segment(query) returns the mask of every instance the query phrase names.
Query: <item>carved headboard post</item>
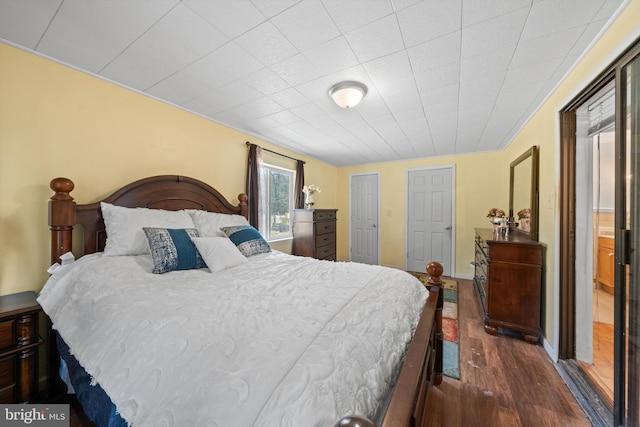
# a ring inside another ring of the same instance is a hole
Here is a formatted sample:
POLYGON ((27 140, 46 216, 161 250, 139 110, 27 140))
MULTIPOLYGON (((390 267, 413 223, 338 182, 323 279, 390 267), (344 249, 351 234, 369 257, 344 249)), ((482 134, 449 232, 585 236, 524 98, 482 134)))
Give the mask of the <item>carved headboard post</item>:
POLYGON ((52 264, 60 261, 60 256, 65 253, 71 251, 72 247, 72 233, 73 227, 76 223, 76 204, 70 193, 74 188, 74 183, 70 180, 66 178, 55 178, 50 183, 50 188, 56 193, 50 198, 49 205, 49 222, 51 233, 51 262, 52 264))
POLYGON ((241 215, 248 219, 248 198, 247 194, 241 192, 238 196, 239 204, 241 211, 241 215))

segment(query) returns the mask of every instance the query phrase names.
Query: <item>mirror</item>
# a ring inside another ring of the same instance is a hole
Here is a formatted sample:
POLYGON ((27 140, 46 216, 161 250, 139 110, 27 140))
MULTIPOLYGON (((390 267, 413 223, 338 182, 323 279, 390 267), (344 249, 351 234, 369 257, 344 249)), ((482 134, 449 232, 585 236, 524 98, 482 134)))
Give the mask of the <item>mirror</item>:
POLYGON ((510 164, 510 183, 509 206, 509 216, 512 229, 530 236, 531 240, 538 241, 538 146, 533 146, 521 155, 510 164))

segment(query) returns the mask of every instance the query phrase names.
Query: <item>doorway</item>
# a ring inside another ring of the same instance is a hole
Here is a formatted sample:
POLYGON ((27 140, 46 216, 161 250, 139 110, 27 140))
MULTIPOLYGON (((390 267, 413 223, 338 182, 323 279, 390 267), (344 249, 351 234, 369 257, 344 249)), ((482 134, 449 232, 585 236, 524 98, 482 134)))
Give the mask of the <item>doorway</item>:
POLYGON ((578 302, 576 312, 576 361, 592 387, 609 411, 613 411, 614 393, 614 299, 615 207, 615 85, 611 82, 577 109, 576 184, 576 298, 578 302))
POLYGON ((410 271, 425 272, 427 264, 432 261, 436 261, 442 264, 445 276, 453 276, 453 270, 455 231, 454 221, 455 211, 453 202, 455 199, 454 166, 443 166, 408 170, 407 178, 407 251, 406 269, 410 271))
POLYGON ((350 176, 350 257, 350 261, 376 265, 379 263, 379 173, 369 173, 367 174, 355 174, 350 176))
POLYGON ((585 408, 593 416, 597 416, 597 425, 640 426, 640 281, 637 274, 640 270, 639 231, 640 222, 638 174, 640 170, 640 40, 633 45, 560 112, 560 239, 559 244, 560 314, 560 333, 559 352, 560 364, 582 391, 583 401, 595 403, 595 407, 585 408), (598 125, 593 127, 591 111, 606 110, 607 98, 614 112, 603 115, 598 125), (608 412, 596 406, 605 401, 608 412), (588 399, 595 394, 599 399, 588 399))

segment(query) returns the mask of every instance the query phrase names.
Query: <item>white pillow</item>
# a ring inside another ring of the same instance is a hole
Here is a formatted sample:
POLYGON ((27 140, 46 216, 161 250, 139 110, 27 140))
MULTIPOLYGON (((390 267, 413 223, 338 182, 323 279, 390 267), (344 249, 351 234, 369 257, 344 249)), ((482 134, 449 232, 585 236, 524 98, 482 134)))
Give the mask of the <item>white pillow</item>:
POLYGON ((232 241, 225 237, 191 237, 194 243, 204 261, 212 272, 225 270, 226 269, 243 263, 248 262, 247 258, 243 255, 232 241))
POLYGON ((244 216, 238 215, 216 213, 200 210, 185 210, 191 215, 193 222, 201 237, 227 237, 219 228, 230 226, 249 225, 248 221, 244 216))
POLYGON ((148 242, 142 228, 147 227, 167 228, 174 229, 195 228, 193 221, 188 213, 184 211, 170 211, 157 209, 137 208, 128 208, 101 202, 101 209, 104 220, 107 238, 104 251, 105 255, 113 256, 122 255, 138 255, 150 253, 148 242))

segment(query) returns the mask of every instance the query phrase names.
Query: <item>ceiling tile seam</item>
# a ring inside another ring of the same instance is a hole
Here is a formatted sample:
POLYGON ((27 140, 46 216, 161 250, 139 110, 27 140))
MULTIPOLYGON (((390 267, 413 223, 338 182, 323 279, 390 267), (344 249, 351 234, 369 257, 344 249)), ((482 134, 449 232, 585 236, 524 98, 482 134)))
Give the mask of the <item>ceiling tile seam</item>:
POLYGON ((101 75, 104 70, 109 66, 118 58, 132 46, 141 38, 146 34, 173 11, 181 2, 177 1, 170 9, 157 19, 154 23, 149 26, 141 33, 135 38, 125 47, 116 55, 110 60, 99 70, 95 73, 101 75))
MULTIPOLYGON (((518 39, 516 43, 516 47, 512 53, 507 68, 507 76, 511 67, 515 54, 518 50, 518 46, 520 45, 526 25, 531 15, 531 10, 533 6, 531 6, 528 11, 527 16, 521 29, 518 39)), ((491 120, 490 119, 493 114, 495 110, 495 100, 488 116, 489 118, 485 123, 482 131, 478 137, 473 149, 477 152, 478 147, 484 136, 487 130, 487 127, 491 120)), ((497 91, 498 98, 504 88, 506 78, 501 82, 500 87, 497 91)), ((464 31, 461 35, 464 36, 464 31)))
POLYGON ((260 7, 256 6, 255 2, 252 0, 250 0, 250 3, 264 16, 267 21, 272 21, 270 20, 280 15, 294 7, 301 3, 304 0, 301 0, 297 1, 274 15, 269 17, 266 16, 260 8, 260 7))
POLYGON ((50 28, 52 24, 56 18, 65 0, 61 0, 56 10, 47 24, 46 28, 44 29, 33 49, 36 52, 40 44, 50 28))

